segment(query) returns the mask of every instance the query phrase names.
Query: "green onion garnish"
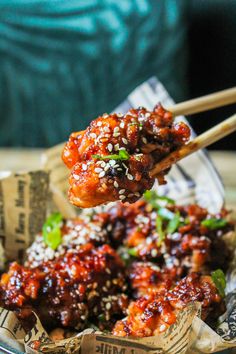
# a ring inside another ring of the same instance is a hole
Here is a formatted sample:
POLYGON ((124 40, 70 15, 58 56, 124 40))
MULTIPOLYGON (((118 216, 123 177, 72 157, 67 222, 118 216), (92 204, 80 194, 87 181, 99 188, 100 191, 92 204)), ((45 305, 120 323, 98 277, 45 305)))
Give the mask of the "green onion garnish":
POLYGON ((202 221, 201 224, 202 225, 206 227, 211 230, 214 230, 222 228, 226 226, 227 224, 227 220, 222 218, 211 218, 202 221))
POLYGON ((120 150, 118 154, 104 155, 104 156, 96 154, 91 156, 93 157, 92 158, 96 159, 105 160, 107 159, 112 160, 127 160, 131 157, 130 156, 126 150, 120 150))
POLYGON ((43 236, 45 244, 54 250, 60 245, 62 240, 61 229, 62 215, 59 213, 52 213, 47 219, 43 226, 42 231, 43 236))
POLYGON ((211 276, 214 283, 221 297, 225 297, 226 279, 224 274, 222 270, 221 269, 217 269, 217 270, 211 273, 211 276))

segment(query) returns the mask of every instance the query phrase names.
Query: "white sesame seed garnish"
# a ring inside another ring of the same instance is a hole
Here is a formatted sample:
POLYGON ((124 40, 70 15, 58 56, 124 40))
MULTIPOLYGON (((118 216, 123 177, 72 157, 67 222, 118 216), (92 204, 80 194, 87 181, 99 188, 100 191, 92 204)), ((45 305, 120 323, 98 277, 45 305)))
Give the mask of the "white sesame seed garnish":
POLYGON ((91 138, 96 139, 97 137, 98 136, 94 133, 92 133, 90 134, 91 138))
POLYGON ((134 196, 140 197, 140 193, 138 192, 133 193, 136 195, 134 196))
POLYGON ((146 118, 150 117, 150 113, 148 112, 146 113, 145 114, 145 118, 146 118))
POLYGON ((106 307, 107 310, 110 310, 111 308, 111 303, 108 302, 105 307, 106 307))
POLYGON ((110 169, 110 165, 108 164, 104 167, 104 171, 108 171, 110 169))
POLYGON ((98 123, 97 121, 97 126, 100 126, 98 127, 102 126, 102 122, 100 120, 98 123))
POLYGON ((106 162, 105 161, 101 161, 101 164, 100 164, 103 169, 106 165, 106 162))
POLYGON ((119 187, 118 183, 116 182, 118 181, 114 181, 114 187, 117 188, 119 187))
POLYGON ((116 170, 121 171, 122 171, 122 168, 119 168, 116 170))
POLYGON ((147 139, 144 137, 142 137, 142 139, 143 143, 147 144, 147 139))
POLYGON ((99 173, 99 178, 101 178, 105 176, 105 171, 103 171, 99 173))
POLYGON ((106 113, 104 113, 103 116, 103 118, 108 118, 110 116, 106 113))
POLYGON ((156 249, 152 249, 151 254, 152 257, 156 257, 158 253, 156 249))
POLYGON ((127 174, 127 178, 130 180, 133 180, 134 178, 131 174, 127 174))
POLYGON ((122 142, 127 145, 128 143, 127 139, 126 138, 122 138, 122 142))
POLYGON ((116 151, 120 150, 118 149, 120 148, 118 143, 114 145, 115 152, 116 151))
POLYGON ((95 168, 94 172, 95 171, 97 173, 99 173, 103 171, 103 169, 101 168, 95 168))
POLYGON ((120 150, 126 150, 125 147, 120 147, 120 150))
POLYGON ((120 128, 124 128, 125 127, 125 123, 123 122, 120 123, 120 128))
POLYGON ((73 175, 73 176, 75 180, 79 180, 80 178, 78 175, 74 174, 73 175))
POLYGON ((115 134, 117 132, 119 132, 119 127, 117 125, 114 129, 115 134))
POLYGON ((114 132, 113 135, 113 137, 119 137, 120 135, 120 133, 118 132, 114 132))
POLYGON ((86 164, 82 164, 82 168, 85 172, 87 169, 87 165, 86 164))
POLYGON ((106 133, 110 132, 110 128, 106 126, 103 128, 104 132, 108 132, 106 133))
POLYGON ((111 152, 112 152, 113 148, 113 146, 110 142, 107 147, 108 151, 111 152))
POLYGON ((114 167, 115 168, 119 167, 120 165, 119 164, 115 164, 114 167))
POLYGON ((114 166, 116 163, 116 161, 114 160, 109 160, 109 164, 112 166, 114 166))
POLYGON ((120 195, 119 198, 121 200, 123 200, 127 197, 124 195, 120 195))
POLYGON ((125 193, 125 189, 121 189, 119 192, 119 194, 124 194, 125 193))
POLYGON ((133 195, 135 194, 132 193, 128 194, 128 196, 129 198, 135 196, 133 195))

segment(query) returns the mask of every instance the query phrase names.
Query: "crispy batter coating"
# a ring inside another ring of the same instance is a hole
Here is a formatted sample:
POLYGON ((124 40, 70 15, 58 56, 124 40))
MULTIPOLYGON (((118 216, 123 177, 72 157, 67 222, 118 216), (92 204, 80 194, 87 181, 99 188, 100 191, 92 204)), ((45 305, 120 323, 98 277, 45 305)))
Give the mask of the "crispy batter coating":
MULTIPOLYGON (((65 146, 62 154, 62 158, 68 168, 72 169, 70 179, 69 199, 75 205, 83 208, 87 208, 114 201, 119 200, 132 203, 139 199, 145 190, 149 189, 153 186, 154 178, 150 177, 149 172, 155 164, 168 154, 188 141, 190 134, 190 128, 184 123, 174 123, 172 114, 164 109, 160 104, 153 111, 149 111, 144 108, 134 109, 129 110, 126 115, 116 114, 105 114, 91 122, 90 126, 83 132, 72 133, 68 142, 65 146)), ((159 182, 164 183, 163 176, 168 171, 164 171, 159 177, 159 182)))
POLYGON ((128 251, 132 250, 132 255, 136 260, 153 262, 162 269, 175 269, 177 279, 186 275, 190 272, 200 272, 207 274, 211 270, 218 268, 226 269, 231 258, 230 253, 222 236, 226 233, 234 228, 233 224, 228 222, 222 227, 212 230, 203 225, 201 221, 214 217, 221 219, 226 215, 224 210, 217 215, 212 215, 205 209, 197 205, 189 205, 185 206, 169 205, 165 206, 165 213, 172 212, 171 216, 175 215, 179 212, 179 222, 174 232, 170 233, 166 232, 166 219, 162 217, 163 227, 163 239, 160 241, 160 236, 157 226, 157 219, 160 218, 158 209, 153 208, 150 204, 144 201, 139 201, 131 205, 127 204, 123 205, 118 203, 112 207, 107 211, 109 215, 109 221, 112 226, 111 238, 114 246, 122 243, 126 247, 128 251))
POLYGON ((145 297, 142 297, 129 305, 128 312, 128 316, 124 319, 117 322, 113 329, 112 333, 117 336, 126 337, 124 336, 144 337, 156 335, 165 331, 171 324, 175 323, 178 312, 182 309, 189 303, 193 301, 197 301, 201 303, 202 307, 202 312, 201 316, 203 320, 208 321, 209 316, 216 318, 224 311, 224 306, 221 298, 210 276, 201 276, 196 273, 192 273, 182 280, 171 290, 167 290, 165 294, 161 293, 157 294, 153 293, 145 297))
POLYGON ((32 311, 35 311, 46 328, 52 328, 57 326, 70 327, 80 329, 84 327, 88 319, 99 325, 100 318, 102 323, 102 327, 112 325, 111 314, 114 319, 121 317, 127 307, 127 297, 124 293, 126 288, 123 263, 115 251, 110 246, 106 245, 95 248, 93 244, 89 243, 81 246, 79 250, 69 251, 64 255, 55 260, 45 262, 35 268, 29 268, 22 266, 15 262, 10 267, 8 273, 3 274, 0 283, 0 292, 1 304, 8 309, 14 310, 22 321, 25 327, 30 327, 32 311))

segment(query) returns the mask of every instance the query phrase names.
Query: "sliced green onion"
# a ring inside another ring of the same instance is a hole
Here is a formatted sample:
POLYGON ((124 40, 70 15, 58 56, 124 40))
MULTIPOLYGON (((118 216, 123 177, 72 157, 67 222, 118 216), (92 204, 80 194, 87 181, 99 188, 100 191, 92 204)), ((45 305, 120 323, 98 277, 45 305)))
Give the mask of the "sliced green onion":
POLYGON ((47 219, 43 226, 42 231, 43 236, 45 244, 54 250, 60 245, 62 240, 61 229, 62 215, 59 213, 52 213, 47 219))
POLYGON ((217 269, 217 270, 211 273, 211 276, 214 283, 221 297, 225 297, 226 279, 224 274, 222 270, 221 269, 217 269))
POLYGON ((131 157, 130 156, 126 150, 120 150, 118 154, 104 155, 104 156, 96 154, 91 156, 95 159, 106 160, 106 159, 113 160, 127 160, 131 157))
POLYGON ((226 226, 227 224, 227 220, 222 218, 211 218, 202 221, 201 224, 202 225, 206 227, 211 230, 214 230, 222 228, 226 226))

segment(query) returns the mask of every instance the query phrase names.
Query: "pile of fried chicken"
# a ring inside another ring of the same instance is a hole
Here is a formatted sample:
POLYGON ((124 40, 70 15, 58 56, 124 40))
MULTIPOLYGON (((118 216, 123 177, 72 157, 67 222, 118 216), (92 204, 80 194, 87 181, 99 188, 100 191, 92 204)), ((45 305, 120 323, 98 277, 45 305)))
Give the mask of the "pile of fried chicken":
POLYGON ((34 318, 33 311, 37 314, 46 329, 51 330, 56 327, 71 328, 79 330, 88 327, 91 323, 102 330, 108 330, 117 336, 145 337, 164 332, 171 324, 175 323, 178 312, 191 302, 198 301, 202 307, 202 319, 211 325, 225 311, 223 289, 218 286, 223 282, 212 275, 217 269, 220 274, 227 269, 231 256, 224 239, 225 235, 233 229, 233 224, 227 220, 227 213, 224 209, 218 215, 212 215, 205 209, 197 205, 177 206, 173 200, 159 196, 153 191, 145 192, 144 199, 131 204, 117 203, 98 212, 92 211, 73 219, 51 218, 27 251, 27 255, 24 265, 15 262, 10 265, 8 272, 2 275, 0 283, 0 306, 14 311, 26 329, 32 325, 34 318))

